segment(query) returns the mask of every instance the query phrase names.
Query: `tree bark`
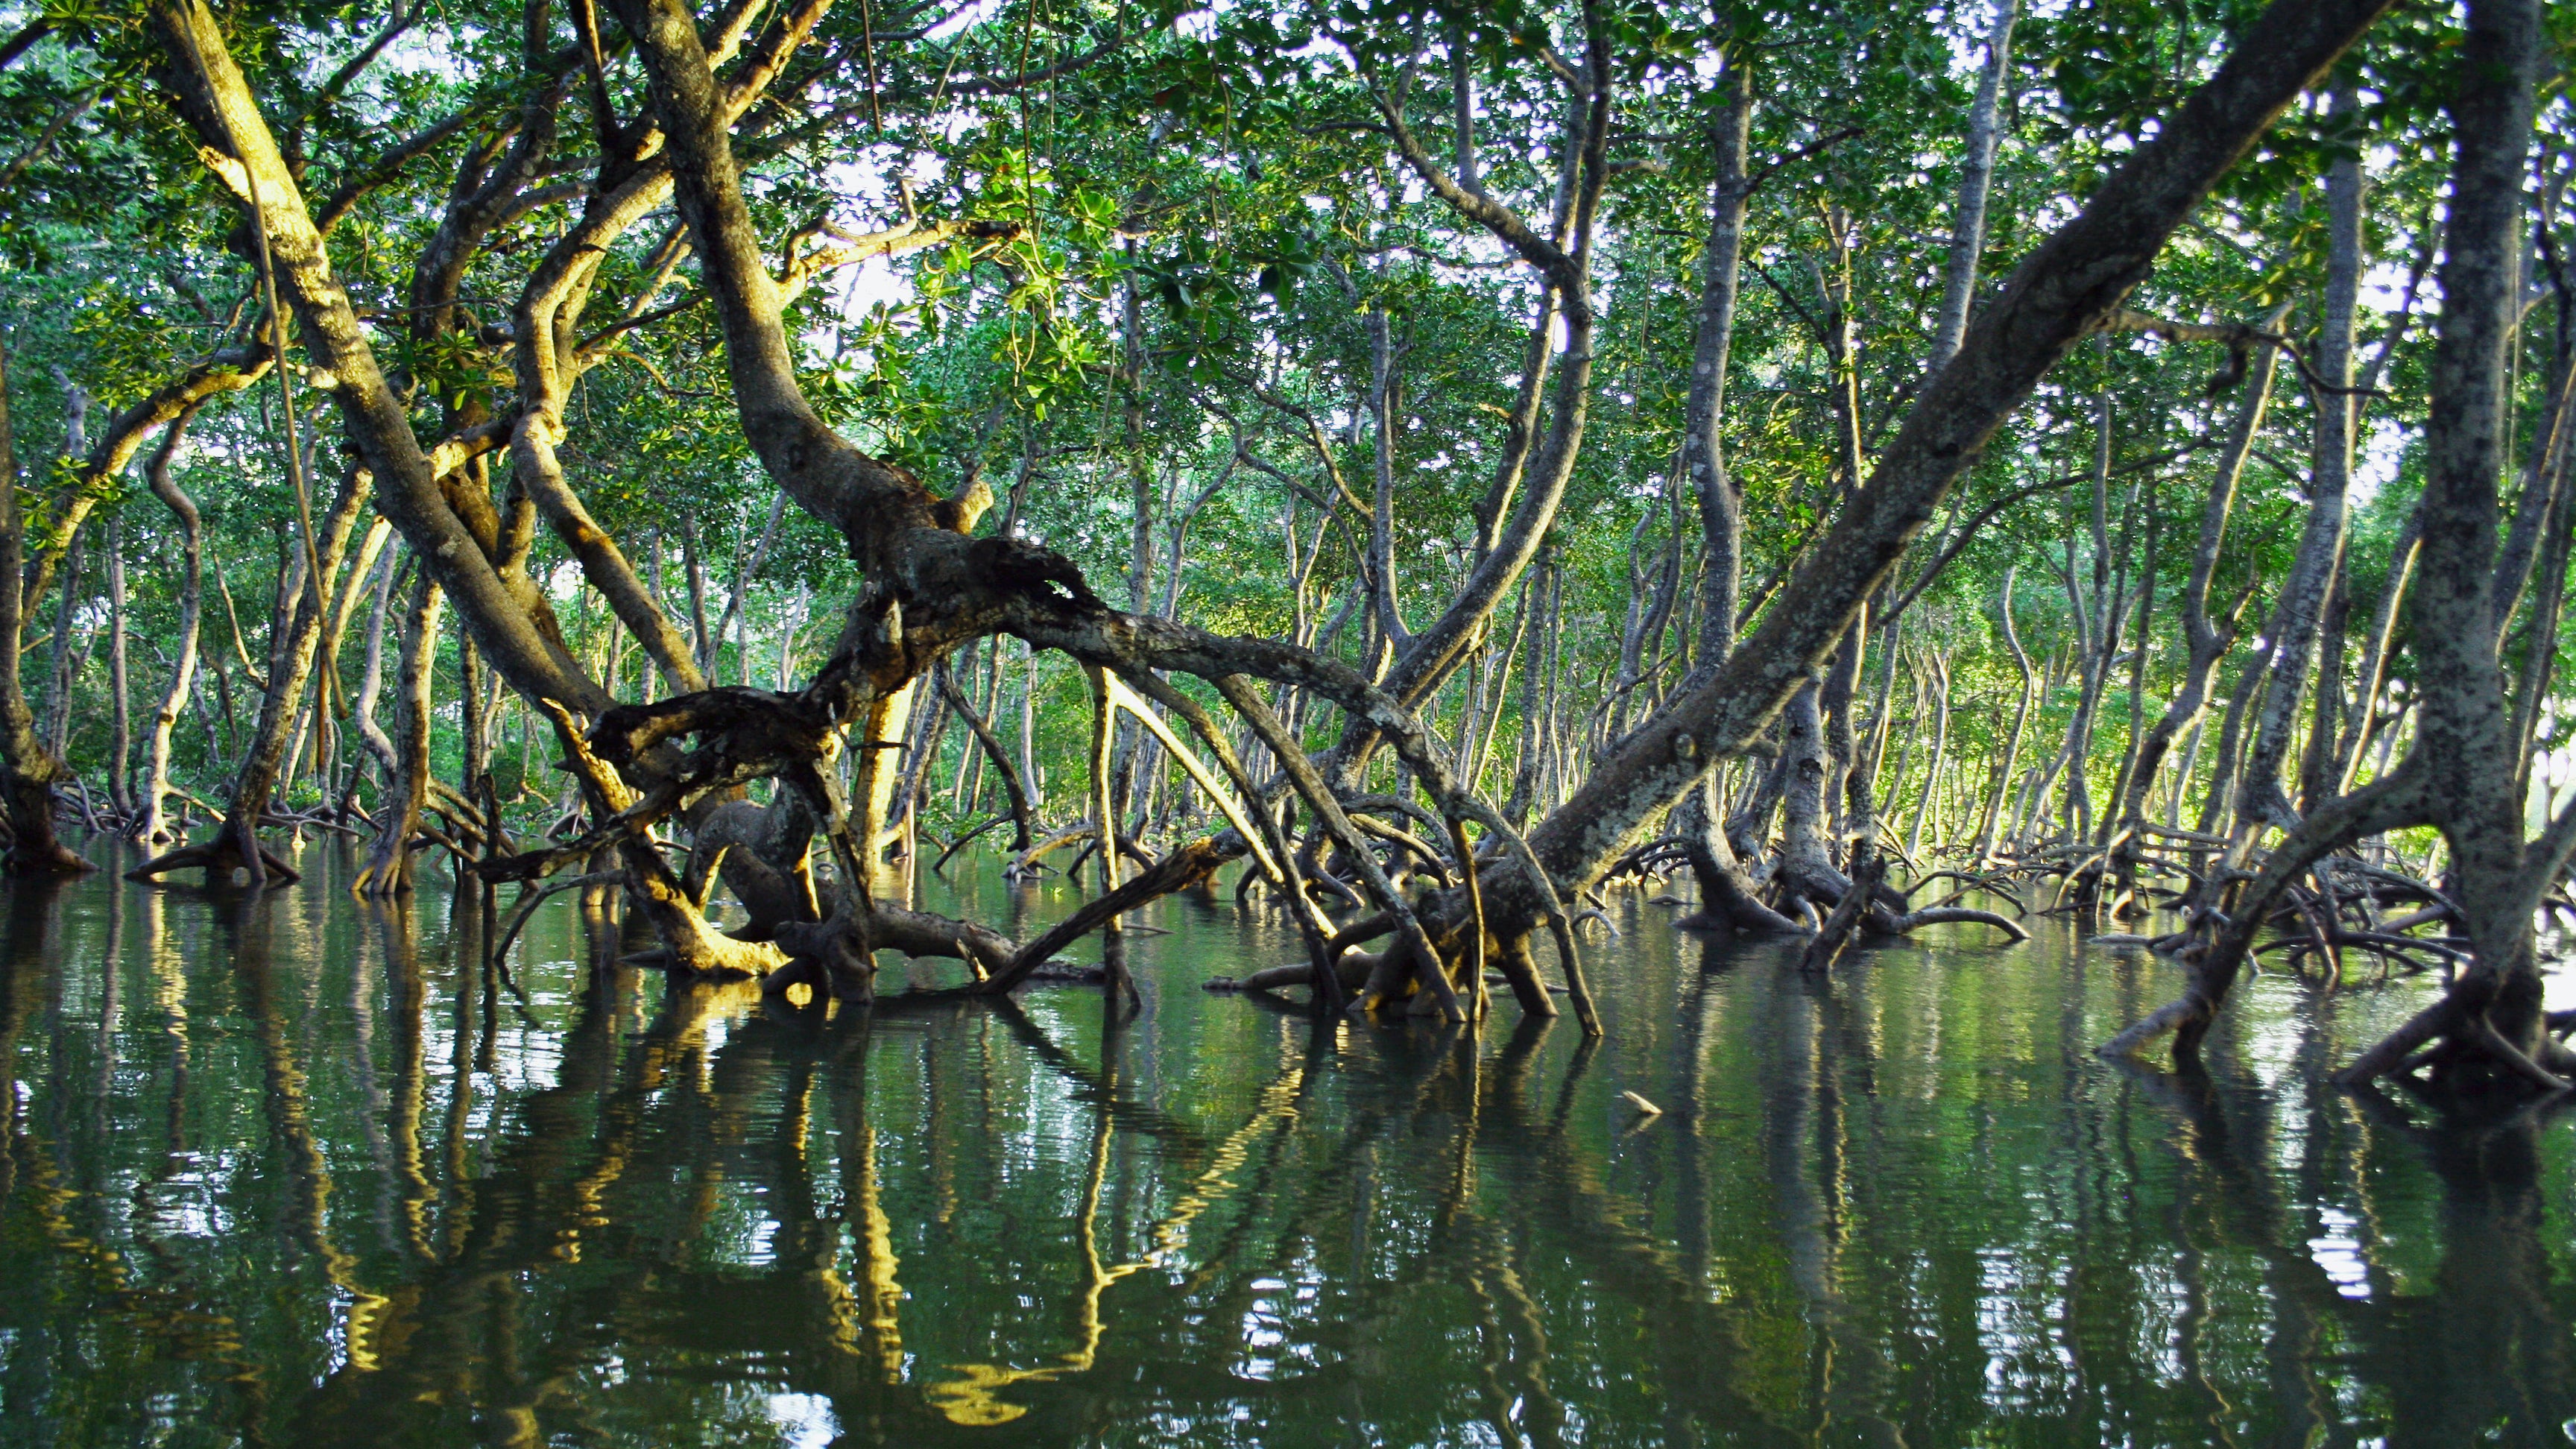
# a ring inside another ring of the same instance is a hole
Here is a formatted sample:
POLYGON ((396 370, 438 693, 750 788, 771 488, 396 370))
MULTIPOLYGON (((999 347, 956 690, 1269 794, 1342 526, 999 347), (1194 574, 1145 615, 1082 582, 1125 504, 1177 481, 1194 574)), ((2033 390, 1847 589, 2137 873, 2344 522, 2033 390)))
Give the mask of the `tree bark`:
MULTIPOLYGON (((2330 166, 2325 181, 2328 228, 2328 268, 2314 365, 2323 383, 2312 390, 2316 421, 2313 435, 2308 517, 2296 557, 2265 630, 2272 643, 2269 685, 2238 782, 2237 811, 2240 827, 2259 824, 2285 828, 2298 817, 2280 781, 2318 645, 2325 603, 2341 564, 2347 526, 2347 500, 2357 398, 2350 391, 2358 294, 2362 265, 2362 178, 2357 157, 2345 156, 2330 166)), ((2332 109, 2347 114, 2358 104, 2349 85, 2338 89, 2332 109)))
POLYGON ((2197 962, 2186 995, 2105 1044, 2105 1054, 2131 1051, 2170 1029, 2177 1058, 2195 1054, 2285 886, 2324 854, 2358 838, 2417 823, 2437 824, 2452 857, 2449 885, 2473 958, 2443 998, 2358 1059, 2343 1075, 2358 1080, 2396 1069, 2434 1037, 2447 1037, 2447 1064, 2469 1074, 2529 1079, 2556 1091, 2572 1058, 2546 1036, 2534 942, 2534 912, 2576 848, 2576 812, 2563 814, 2527 849, 2496 629, 2498 491, 2508 345, 2539 32, 2536 0, 2478 0, 2470 6, 2449 105, 2457 139, 2441 274, 2443 305, 2432 367, 2426 432, 2420 579, 2411 596, 2422 688, 2414 749, 2395 771, 2312 812, 2274 849, 2197 962))
MULTIPOLYGON (((399 559, 388 551, 377 570, 370 609, 365 660, 354 712, 361 740, 383 775, 387 798, 397 792, 401 768, 399 751, 376 717, 383 690, 386 626, 401 569, 399 559)), ((352 789, 358 776, 353 770, 352 789)))
POLYGON ((1998 0, 1995 19, 1987 37, 1987 56, 1971 111, 1962 155, 1959 191, 1953 215, 1953 230, 1945 270, 1943 299, 1933 330, 1928 370, 1936 372, 1956 355, 1966 331, 1983 245, 1985 217, 1991 182, 2003 79, 2010 69, 2010 42, 2020 0, 1998 0))
POLYGON ((364 896, 387 897, 410 892, 413 882, 412 838, 418 829, 431 778, 431 751, 435 712, 434 675, 443 596, 428 568, 415 569, 403 627, 399 676, 402 733, 396 765, 389 771, 386 796, 377 813, 378 833, 354 886, 364 896))
MULTIPOLYGON (((1588 33, 1578 95, 1570 111, 1558 223, 1547 238, 1480 189, 1468 190, 1442 168, 1404 122, 1402 110, 1378 98, 1402 159, 1451 207, 1492 234, 1539 273, 1564 329, 1564 344, 1556 364, 1546 436, 1539 442, 1509 521, 1490 533, 1490 541, 1440 619, 1403 642, 1403 651, 1381 684, 1406 709, 1418 708, 1449 678, 1545 541, 1572 475, 1586 426, 1597 320, 1589 285, 1600 199, 1608 174, 1612 95, 1612 37, 1588 33)), ((1336 784, 1352 781, 1380 736, 1356 720, 1336 749, 1336 784)), ((1534 400, 1543 360, 1524 370, 1523 404, 1534 400)), ((1543 304, 1532 350, 1543 350, 1551 316, 1543 304)))
MULTIPOLYGON (((1722 431, 1729 358, 1739 294, 1744 222, 1750 187, 1746 171, 1754 99, 1744 58, 1729 57, 1724 106, 1711 130, 1714 169, 1682 443, 1682 466, 1698 502, 1701 551, 1697 656, 1682 689, 1721 670, 1734 649, 1741 590, 1742 523, 1740 486, 1727 470, 1722 431)), ((1672 819, 1698 884, 1701 912, 1690 920, 1754 931, 1785 932, 1799 927, 1763 903, 1726 833, 1725 811, 1710 779, 1685 794, 1672 819)))
POLYGON ((1788 773, 1782 803, 1782 842, 1775 877, 1785 888, 1784 900, 1802 896, 1822 912, 1831 912, 1850 884, 1836 864, 1829 838, 1830 788, 1836 771, 1826 736, 1821 683, 1812 683, 1792 696, 1785 713, 1782 750, 1788 773))
POLYGON ((2451 886, 2475 955, 2449 996, 2462 1022, 2486 1022, 2506 1044, 2531 1054, 2542 1039, 2541 981, 2534 955, 2534 908, 2564 859, 2526 861, 2512 726, 2495 641, 2496 550, 2505 357, 2518 299, 2511 296, 2521 224, 2540 20, 2534 0, 2483 0, 2471 5, 2451 101, 2458 142, 2441 276, 2443 303, 2427 422, 2420 579, 2412 593, 2414 645, 2423 682, 2414 752, 2425 763, 2425 794, 2451 851, 2451 886))
POLYGON ((484 650, 525 695, 563 700, 593 712, 609 701, 572 658, 540 597, 524 577, 506 577, 439 485, 439 476, 455 466, 448 451, 424 448, 412 429, 407 409, 383 374, 361 323, 333 272, 328 252, 243 76, 228 51, 221 25, 202 0, 160 0, 148 13, 162 88, 201 144, 200 156, 235 199, 258 215, 280 292, 295 314, 302 342, 329 390, 364 467, 374 478, 378 505, 466 617, 484 650))
POLYGON ((2020 689, 2014 720, 2003 755, 1987 795, 1977 833, 1972 868, 1981 872, 1992 862, 1997 846, 1998 811, 2006 796, 2014 791, 2014 774, 2033 704, 2034 690, 2033 672, 2013 616, 2013 592, 2018 563, 2008 565, 1998 591, 1997 614, 2000 631, 2019 671, 2020 689))

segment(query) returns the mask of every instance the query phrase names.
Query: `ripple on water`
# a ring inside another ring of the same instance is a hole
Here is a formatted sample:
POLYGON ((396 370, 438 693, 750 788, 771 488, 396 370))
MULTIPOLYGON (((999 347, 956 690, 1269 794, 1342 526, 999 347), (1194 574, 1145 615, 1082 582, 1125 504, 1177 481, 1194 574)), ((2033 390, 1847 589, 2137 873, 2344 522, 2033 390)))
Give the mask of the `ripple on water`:
MULTIPOLYGON (((2425 999, 2423 982, 2331 992, 2280 976, 2250 982, 2196 1077, 2094 1059, 2090 1047, 2175 989, 2170 969, 2046 923, 2020 948, 1953 926, 1804 977, 1789 950, 1678 936, 1668 908, 1622 892, 1586 945, 1609 1037, 1519 1020, 1506 994, 1481 1038, 1417 1024, 1317 1023, 1298 1006, 1201 992, 1198 982, 1297 957, 1296 937, 1223 891, 1152 907, 1130 950, 1149 1008, 1113 1025, 1089 989, 1038 989, 1011 1005, 893 997, 871 1014, 763 1001, 751 987, 679 992, 614 963, 640 944, 556 897, 493 970, 439 878, 402 912, 351 904, 346 855, 310 845, 306 883, 262 900, 126 885, 111 871, 51 889, 11 884, 0 956, 0 1443, 1128 1444, 1855 1443, 2561 1442, 2575 1417, 2566 1124, 2534 1117, 2441 1130, 2420 1106, 2328 1090, 2320 1076, 2425 999)), ((1080 892, 960 866, 924 894, 1024 936, 1073 908, 1080 892)), ((888 963, 888 989, 952 981, 953 962, 888 963)))

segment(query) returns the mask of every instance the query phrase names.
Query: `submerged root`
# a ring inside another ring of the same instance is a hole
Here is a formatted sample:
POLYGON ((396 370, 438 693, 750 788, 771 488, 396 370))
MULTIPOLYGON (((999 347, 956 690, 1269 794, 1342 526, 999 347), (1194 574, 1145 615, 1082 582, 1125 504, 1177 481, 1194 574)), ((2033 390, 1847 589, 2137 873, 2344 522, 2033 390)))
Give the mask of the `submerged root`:
POLYGON ((2015 944, 2030 940, 2030 932, 2008 917, 1980 909, 1953 907, 1936 907, 1907 913, 1890 919, 1883 929, 1883 934, 1904 935, 1926 926, 1955 923, 1971 923, 1991 926, 2003 932, 2015 944))
POLYGON ((229 883, 237 871, 249 877, 252 884, 292 884, 302 879, 299 872, 256 840, 249 830, 227 824, 215 838, 202 844, 182 846, 147 861, 126 873, 127 880, 149 882, 178 870, 202 869, 209 884, 229 883))
POLYGON ((2413 1017, 2335 1076, 2338 1085, 2357 1086, 2383 1076, 2411 1078, 2428 1071, 2436 1084, 2462 1090, 2490 1090, 2511 1082, 2552 1095, 2576 1089, 2576 1055, 2560 1039, 2576 1022, 2576 1014, 2554 1013, 2541 1017, 2527 1047, 2508 1038, 2494 1020, 2496 985, 2492 978, 2471 977, 2413 1017))
MULTIPOLYGON (((1212 992, 1275 992, 1295 987, 1312 987, 1316 979, 1313 964, 1306 962, 1296 962, 1266 969, 1241 978, 1216 977, 1202 983, 1202 988, 1212 992)), ((1357 991, 1379 965, 1382 954, 1344 950, 1336 962, 1336 973, 1346 993, 1357 991)))
POLYGON ((5 801, 8 844, 5 856, 0 856, 0 870, 14 877, 84 874, 97 867, 62 843, 54 831, 55 778, 68 778, 68 771, 54 776, 60 765, 42 756, 42 774, 23 773, 0 765, 0 799, 5 801))

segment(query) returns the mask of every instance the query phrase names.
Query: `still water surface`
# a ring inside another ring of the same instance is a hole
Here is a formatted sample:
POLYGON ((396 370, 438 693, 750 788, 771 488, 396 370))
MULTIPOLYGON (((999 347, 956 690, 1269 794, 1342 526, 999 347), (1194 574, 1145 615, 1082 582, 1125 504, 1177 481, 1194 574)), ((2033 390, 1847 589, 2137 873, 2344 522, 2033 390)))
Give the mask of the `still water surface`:
MULTIPOLYGON (((889 1002, 872 1014, 787 1010, 744 988, 669 994, 565 895, 541 910, 498 975, 480 968, 480 921, 433 882, 407 911, 354 905, 345 852, 308 846, 305 884, 257 900, 91 879, 0 898, 0 1446, 1069 1444, 2567 1445, 2576 1426, 2576 1121, 2442 1122, 2420 1105, 2317 1087, 2324 1070, 2423 999, 2420 986, 2328 994, 2266 978, 2217 1039, 2203 1080, 2096 1062, 2087 1048, 2171 989, 2166 967, 2080 946, 2059 926, 2012 950, 1955 927, 1805 979, 1777 949, 1709 946, 1670 929, 1671 907, 1623 893, 1592 953, 1609 1039, 1518 1021, 1506 995, 1483 1039, 1431 1027, 1334 1026, 1197 985, 1297 954, 1276 919, 1190 898, 1160 904, 1133 945, 1147 1011, 1113 1031, 1091 989, 1041 988, 1012 1004, 889 1002)), ((1026 934, 1072 909, 1074 893, 966 873, 925 893, 1026 934)), ((885 989, 953 982, 953 962, 888 970, 885 989)))

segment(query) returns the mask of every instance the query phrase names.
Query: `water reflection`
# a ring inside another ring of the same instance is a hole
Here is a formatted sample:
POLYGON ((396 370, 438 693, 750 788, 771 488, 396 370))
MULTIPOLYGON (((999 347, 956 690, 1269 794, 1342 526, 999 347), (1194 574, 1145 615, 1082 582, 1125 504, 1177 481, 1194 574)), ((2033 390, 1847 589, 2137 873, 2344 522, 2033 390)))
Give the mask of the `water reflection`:
MULTIPOLYGON (((483 948, 509 903, 432 887, 412 904, 356 905, 335 848, 308 847, 306 884, 258 897, 90 881, 7 886, 0 927, 0 1444, 947 1443, 2564 1444, 2576 1412, 2569 1278, 2570 1127, 2547 1111, 2449 1121, 2412 1102, 2321 1089, 2319 1069, 2412 1008, 2410 990, 2330 996, 2267 979, 2198 1078, 2096 1063, 2086 1048, 2166 987, 2155 967, 2047 937, 2011 952, 1964 940, 1875 952, 1819 980, 1778 952, 1676 938, 1656 908, 1625 899, 1602 974, 1607 1041, 1505 1017, 1486 1033, 1313 1022, 1194 985, 1299 951, 1293 932, 1217 901, 1167 901, 1130 944, 1149 1010, 1114 1022, 1091 991, 1037 991, 1015 1005, 890 997, 872 1014, 763 1001, 750 989, 674 994, 617 962, 638 945, 595 892, 554 897, 494 961, 483 948)), ((950 889, 1023 933, 1073 901, 970 874, 950 889)))

